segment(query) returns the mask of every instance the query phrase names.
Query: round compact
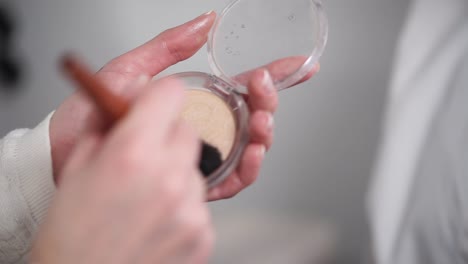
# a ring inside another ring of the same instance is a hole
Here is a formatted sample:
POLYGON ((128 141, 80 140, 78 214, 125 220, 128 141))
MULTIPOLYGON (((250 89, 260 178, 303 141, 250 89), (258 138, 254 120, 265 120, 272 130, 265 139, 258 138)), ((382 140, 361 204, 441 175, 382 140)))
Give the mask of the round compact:
POLYGON ((221 162, 206 178, 209 187, 213 187, 220 183, 236 169, 249 140, 248 133, 249 110, 242 95, 246 93, 250 73, 259 68, 267 68, 277 89, 282 90, 297 83, 313 70, 324 50, 327 41, 328 23, 320 0, 235 0, 228 5, 218 17, 210 33, 207 45, 209 61, 213 74, 197 72, 188 72, 171 75, 184 82, 187 88, 187 102, 181 117, 194 126, 202 140, 218 150, 221 162))

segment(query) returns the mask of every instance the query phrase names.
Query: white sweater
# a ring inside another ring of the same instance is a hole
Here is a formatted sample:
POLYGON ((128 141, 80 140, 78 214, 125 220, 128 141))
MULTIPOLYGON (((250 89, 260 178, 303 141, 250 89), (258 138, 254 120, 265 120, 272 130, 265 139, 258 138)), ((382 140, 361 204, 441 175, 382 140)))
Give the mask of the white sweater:
POLYGON ((52 173, 52 166, 49 135, 49 125, 51 114, 34 129, 19 129, 10 133, 0 141, 0 263, 4 264, 15 263, 25 263, 37 227, 46 214, 47 209, 55 190, 52 173))

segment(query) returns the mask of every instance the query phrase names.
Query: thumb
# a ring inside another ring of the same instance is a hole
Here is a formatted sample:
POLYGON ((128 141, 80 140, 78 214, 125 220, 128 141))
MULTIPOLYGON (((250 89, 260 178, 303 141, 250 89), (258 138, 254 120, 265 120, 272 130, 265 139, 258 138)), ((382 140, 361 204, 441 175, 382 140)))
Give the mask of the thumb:
POLYGON ((73 172, 79 171, 87 164, 93 160, 94 156, 100 145, 102 140, 98 134, 89 134, 82 137, 76 145, 69 158, 65 165, 64 170, 56 177, 55 182, 58 187, 64 179, 65 175, 73 174, 73 172))

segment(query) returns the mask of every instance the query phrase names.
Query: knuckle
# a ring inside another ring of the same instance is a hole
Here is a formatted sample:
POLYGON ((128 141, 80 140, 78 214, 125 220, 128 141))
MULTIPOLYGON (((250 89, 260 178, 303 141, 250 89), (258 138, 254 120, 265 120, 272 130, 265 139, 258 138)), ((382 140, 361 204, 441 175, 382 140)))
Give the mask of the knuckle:
POLYGON ((201 170, 195 170, 191 177, 193 178, 192 188, 194 188, 194 192, 195 191, 202 194, 203 193, 206 191, 206 183, 202 174, 200 171, 201 170))
POLYGON ((267 123, 263 120, 267 120, 271 114, 268 111, 264 110, 260 110, 256 112, 254 117, 257 122, 262 124, 266 124, 267 123))
POLYGON ((159 36, 162 41, 162 46, 166 49, 168 53, 171 57, 173 61, 180 61, 184 59, 184 57, 180 49, 180 46, 178 46, 173 42, 171 42, 167 36, 168 35, 172 32, 170 29, 165 31, 159 36))
POLYGON ((130 171, 135 172, 135 170, 140 169, 142 168, 142 164, 145 158, 142 152, 137 148, 132 145, 128 146, 130 147, 125 148, 125 151, 124 151, 118 155, 118 159, 115 165, 117 165, 119 170, 120 169, 124 171, 122 172, 128 172, 130 171))
POLYGON ((199 238, 197 242, 197 246, 195 254, 197 255, 196 259, 194 259, 194 263, 206 263, 213 251, 214 247, 214 232, 210 231, 203 235, 205 236, 199 238))
POLYGON ((197 246, 194 259, 193 258, 192 263, 197 264, 208 263, 209 259, 212 254, 214 247, 214 241, 213 236, 206 236, 198 241, 197 242, 197 246))
POLYGON ((206 232, 205 237, 205 239, 203 239, 202 246, 204 250, 210 251, 213 249, 216 239, 215 233, 213 229, 211 228, 206 232))
POLYGON ((197 138, 197 135, 194 128, 192 126, 185 122, 181 122, 179 126, 180 136, 186 141, 191 142, 195 142, 197 138))
POLYGON ((198 242, 199 246, 198 251, 199 249, 199 254, 202 256, 209 256, 213 250, 215 243, 215 234, 212 228, 209 228, 205 233, 203 237, 200 238, 198 242))
POLYGON ((156 174, 162 174, 160 173, 165 168, 161 167, 164 166, 163 157, 159 155, 155 155, 149 156, 142 145, 135 139, 130 139, 125 141, 117 150, 113 150, 117 153, 113 154, 113 161, 110 165, 112 170, 116 172, 116 174, 124 176, 127 178, 131 178, 130 176, 134 175, 145 176, 145 177, 152 176, 156 174))
POLYGON ((127 75, 133 73, 140 72, 142 68, 139 63, 135 61, 132 63, 123 63, 121 59, 126 55, 122 55, 122 56, 116 58, 112 60, 104 66, 98 71, 98 75, 103 76, 107 74, 112 74, 113 76, 116 72, 118 74, 127 75))
POLYGON ((233 192, 226 194, 228 195, 225 195, 223 199, 230 199, 235 197, 236 195, 237 197, 238 191, 234 192, 233 192))
POLYGON ((192 157, 200 147, 200 141, 197 135, 192 127, 186 124, 181 124, 178 129, 177 135, 174 139, 175 144, 177 148, 185 150, 180 152, 184 157, 192 157))
POLYGON ((275 112, 278 106, 279 101, 278 96, 276 93, 274 96, 272 96, 270 104, 271 102, 271 109, 274 113, 275 112))
POLYGON ((173 219, 174 223, 177 225, 182 225, 180 219, 180 215, 183 215, 184 206, 186 198, 186 193, 183 187, 178 186, 174 184, 169 185, 163 182, 165 181, 160 181, 159 185, 160 187, 157 198, 158 202, 158 206, 161 211, 164 212, 165 217, 169 219, 173 219))
MULTIPOLYGON (((161 182, 162 194, 163 198, 175 207, 177 208, 177 207, 181 206, 186 194, 186 187, 184 181, 177 180, 173 179, 166 179, 161 182)), ((168 177, 172 177, 169 174, 168 177)))
POLYGON ((186 217, 183 221, 184 221, 183 225, 184 235, 185 233, 187 239, 190 240, 198 240, 211 232, 209 221, 209 218, 207 214, 202 212, 199 212, 190 214, 190 218, 186 217))

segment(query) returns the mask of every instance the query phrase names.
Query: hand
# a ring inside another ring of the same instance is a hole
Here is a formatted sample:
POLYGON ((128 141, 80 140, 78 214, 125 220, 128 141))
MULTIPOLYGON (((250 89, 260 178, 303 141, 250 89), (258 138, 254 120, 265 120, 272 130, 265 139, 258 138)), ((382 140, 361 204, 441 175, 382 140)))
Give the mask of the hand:
MULTIPOLYGON (((265 152, 271 147, 273 140, 273 116, 278 104, 278 98, 277 91, 271 78, 280 79, 286 74, 290 74, 303 64, 306 58, 300 57, 289 57, 271 63, 259 69, 241 74, 237 77, 237 81, 247 85, 249 94, 244 97, 248 104, 251 115, 249 127, 250 141, 242 157, 240 164, 231 176, 230 176, 222 183, 209 191, 208 196, 208 200, 215 200, 228 198, 232 197, 253 183, 258 176, 265 152)), ((320 64, 317 64, 299 83, 306 81, 312 77, 320 68, 320 64)))
MULTIPOLYGON (((215 19, 215 13, 208 13, 175 28, 169 29, 147 43, 115 59, 102 68, 96 75, 116 93, 123 94, 131 97, 139 93, 140 89, 129 88, 129 85, 138 81, 143 82, 147 81, 168 67, 193 55, 206 43, 207 37, 215 19)), ((273 136, 272 125, 272 116, 277 106, 277 95, 271 84, 260 70, 249 79, 249 95, 248 99, 251 115, 250 129, 251 135, 251 142, 247 147, 239 168, 220 186, 211 190, 208 194, 208 200, 214 200, 232 197, 247 186, 253 183, 258 175, 265 151, 271 145, 273 136)), ((80 93, 76 93, 69 98, 57 109, 52 118, 50 128, 50 135, 54 176, 55 182, 59 184, 62 169, 76 143, 83 132, 100 131, 103 123, 93 105, 80 93)), ((313 72, 302 81, 312 77, 313 72)))
POLYGON ((77 145, 64 168, 60 186, 43 225, 39 229, 38 236, 33 247, 31 257, 32 263, 64 264, 83 263, 142 263, 205 263, 213 245, 213 234, 208 211, 205 201, 206 190, 202 178, 198 171, 198 158, 201 144, 194 131, 177 119, 182 108, 184 91, 180 84, 169 80, 150 85, 134 105, 125 119, 105 135, 94 133, 89 136, 83 137, 77 145), (148 122, 147 116, 152 116, 153 122, 148 122))
MULTIPOLYGON (((147 83, 154 76, 168 67, 195 54, 206 42, 208 33, 215 19, 215 13, 208 13, 182 25, 164 32, 147 43, 113 60, 103 67, 96 75, 101 81, 115 93, 129 97, 134 97, 140 93, 142 85, 134 86, 137 82, 141 84, 147 83)), ((60 184, 63 167, 74 147, 83 133, 101 131, 104 123, 92 102, 81 92, 77 92, 63 102, 57 109, 52 117, 50 127, 50 136, 55 183, 60 184)))

